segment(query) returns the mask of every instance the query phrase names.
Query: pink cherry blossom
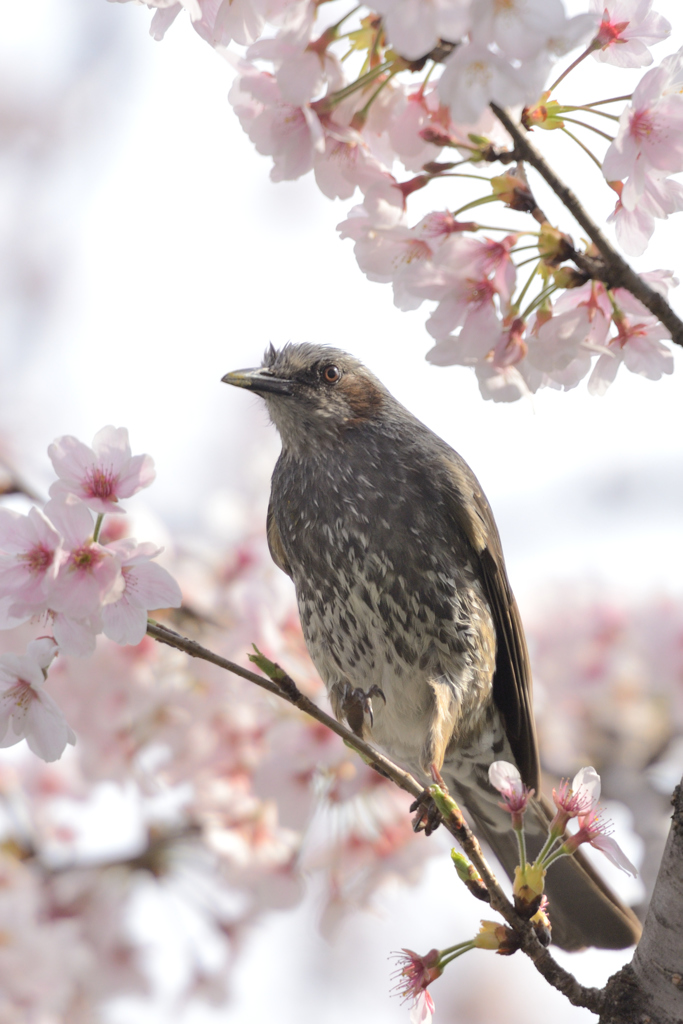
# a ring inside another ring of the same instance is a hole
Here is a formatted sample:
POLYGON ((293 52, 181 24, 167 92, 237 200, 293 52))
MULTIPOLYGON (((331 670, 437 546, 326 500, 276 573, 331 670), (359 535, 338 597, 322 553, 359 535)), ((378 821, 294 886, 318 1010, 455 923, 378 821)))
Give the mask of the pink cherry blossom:
POLYGON ((61 538, 57 530, 41 511, 33 506, 25 516, 8 509, 0 509, 0 598, 8 598, 10 614, 25 617, 45 609, 50 591, 60 565, 61 538))
POLYGON ((405 58, 415 60, 427 55, 436 45, 440 38, 457 41, 466 33, 469 27, 469 3, 465 0, 433 0, 427 3, 416 0, 376 0, 372 8, 382 15, 387 37, 393 48, 405 58))
POLYGON ((140 643, 145 635, 147 627, 147 612, 154 609, 180 606, 182 597, 179 586, 167 570, 151 560, 163 550, 150 543, 137 544, 133 540, 125 539, 107 546, 118 556, 124 582, 124 591, 117 601, 106 604, 102 611, 103 630, 106 636, 120 644, 134 645, 140 643))
POLYGON ((50 489, 51 497, 68 494, 75 495, 96 513, 125 513, 119 503, 121 499, 130 497, 153 482, 155 476, 154 463, 149 455, 132 456, 127 429, 108 426, 96 433, 91 449, 71 435, 58 438, 47 450, 59 479, 50 489))
POLYGON ((588 814, 598 803, 601 790, 601 781, 599 775, 591 765, 582 769, 575 775, 570 787, 568 780, 564 780, 557 790, 553 789, 553 799, 558 810, 563 816, 565 821, 577 816, 588 814))
POLYGON ((282 30, 273 38, 263 38, 251 45, 246 54, 248 61, 267 60, 275 65, 275 76, 283 101, 300 107, 321 95, 326 84, 329 91, 339 90, 344 83, 343 71, 337 57, 325 47, 311 40, 315 7, 310 7, 310 16, 294 29, 282 30))
POLYGON ((395 989, 403 1001, 412 1000, 412 1005, 410 1017, 412 1024, 429 1024, 434 1012, 434 1005, 431 995, 427 990, 429 985, 443 973, 443 968, 440 963, 441 959, 441 951, 433 949, 423 956, 405 948, 399 953, 393 954, 398 963, 392 976, 396 979, 395 989))
POLYGON ((524 72, 510 64, 505 58, 480 44, 466 42, 460 44, 446 60, 443 73, 438 83, 439 96, 442 102, 450 108, 452 119, 457 123, 468 124, 476 122, 491 101, 508 106, 532 100, 530 94, 541 90, 530 89, 524 72))
POLYGON ((619 869, 634 877, 638 874, 636 869, 610 834, 611 826, 609 822, 605 821, 598 810, 591 808, 587 813, 579 814, 578 818, 579 828, 577 832, 569 837, 564 845, 564 849, 572 853, 581 845, 586 842, 604 854, 619 869))
MULTIPOLYGON (((427 163, 438 158, 442 144, 434 144, 436 136, 440 134, 450 143, 456 141, 450 121, 450 115, 447 109, 441 105, 435 85, 425 89, 421 88, 411 91, 404 87, 397 87, 388 128, 388 136, 393 149, 408 170, 418 171, 427 163), (430 141, 425 141, 431 128, 434 134, 430 141)), ((468 142, 464 134, 459 141, 468 142)))
POLYGON ((551 42, 554 52, 563 52, 575 46, 594 29, 594 20, 584 15, 572 25, 568 20, 561 0, 506 0, 505 4, 497 0, 478 0, 472 9, 473 25, 471 35, 472 41, 483 46, 493 45, 509 57, 526 60, 537 55, 551 42), (568 44, 562 45, 561 39, 569 31, 568 44))
POLYGON ((505 761, 495 761, 489 767, 488 775, 490 784, 500 793, 504 801, 500 806, 511 813, 513 828, 521 829, 523 814, 534 791, 526 786, 522 781, 519 771, 515 765, 505 761))
POLYGON ((0 747, 9 747, 26 738, 30 750, 46 761, 59 759, 67 744, 75 744, 75 735, 54 700, 43 688, 48 669, 59 649, 52 638, 43 638, 29 643, 26 655, 20 656, 10 654, 0 655, 0 747))
POLYGON ((49 608, 75 619, 84 619, 89 616, 98 614, 102 605, 118 600, 125 588, 119 562, 113 550, 92 540, 94 523, 91 514, 85 504, 71 493, 61 497, 52 499, 45 507, 45 513, 63 536, 63 549, 58 573, 50 589, 49 608))
POLYGON ((622 289, 615 289, 614 296, 620 309, 613 314, 613 321, 617 328, 617 335, 610 340, 607 352, 599 357, 589 380, 588 389, 591 394, 602 395, 614 380, 622 362, 629 371, 656 381, 663 375, 673 373, 673 355, 667 346, 662 343, 662 339, 670 339, 670 333, 659 320, 629 293, 622 289))
POLYGON ((275 77, 269 73, 261 72, 245 62, 240 62, 241 75, 236 79, 229 93, 229 100, 233 106, 243 127, 259 153, 274 157, 274 164, 270 176, 273 181, 294 180, 311 170, 316 152, 323 152, 325 147, 324 133, 318 117, 307 104, 297 106, 283 100, 275 77))
POLYGON ((389 173, 386 168, 371 152, 366 142, 360 133, 351 127, 340 124, 328 117, 323 117, 322 122, 324 133, 324 145, 316 150, 313 157, 316 182, 321 191, 329 198, 350 198, 358 187, 364 193, 384 182, 395 185, 395 180, 389 173))
POLYGON ((258 38, 264 28, 265 20, 263 14, 251 0, 180 0, 174 3, 170 0, 149 0, 148 6, 157 7, 149 30, 154 39, 161 40, 170 26, 183 9, 186 9, 198 34, 213 46, 227 46, 232 40, 242 45, 248 45, 258 38))
POLYGON ((528 336, 528 360, 537 368, 565 387, 575 385, 590 369, 592 352, 604 350, 611 321, 612 308, 604 287, 597 282, 588 282, 579 288, 568 290, 561 295, 552 311, 552 316, 528 336), (569 378, 571 385, 563 374, 570 366, 574 369, 569 378))
POLYGON ((651 10, 652 0, 591 0, 591 11, 602 19, 593 45, 596 49, 593 54, 596 60, 622 67, 640 67, 650 65, 653 59, 648 47, 667 37, 672 28, 666 19, 651 10))
POLYGON ((661 173, 651 172, 643 179, 641 195, 638 195, 635 187, 630 187, 631 178, 623 186, 621 182, 610 182, 611 186, 619 196, 614 210, 606 221, 614 224, 618 240, 624 251, 631 255, 642 255, 655 228, 655 219, 667 219, 669 215, 683 209, 683 186, 661 173))
POLYGON ((603 162, 603 173, 608 181, 621 181, 631 176, 632 200, 628 200, 626 191, 622 198, 626 206, 631 209, 645 188, 646 178, 652 171, 672 173, 683 169, 683 96, 678 93, 665 94, 663 90, 669 82, 670 74, 667 68, 661 66, 647 72, 634 91, 631 103, 622 113, 616 138, 609 146, 603 162))

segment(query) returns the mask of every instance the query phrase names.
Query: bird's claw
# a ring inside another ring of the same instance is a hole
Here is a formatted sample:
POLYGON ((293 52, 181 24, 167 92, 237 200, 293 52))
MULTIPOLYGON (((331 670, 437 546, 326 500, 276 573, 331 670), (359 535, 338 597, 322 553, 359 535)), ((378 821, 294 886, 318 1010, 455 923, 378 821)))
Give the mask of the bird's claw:
POLYGON ((429 792, 426 788, 421 795, 412 803, 409 809, 411 813, 416 812, 412 824, 413 831, 417 833, 424 830, 426 836, 431 835, 438 827, 442 821, 442 816, 429 792))
POLYGON ((367 692, 359 687, 351 687, 348 683, 345 688, 342 700, 342 706, 343 712, 352 731, 362 737, 363 724, 366 713, 369 717, 371 728, 374 724, 374 714, 372 704, 372 696, 378 696, 386 703, 386 698, 381 688, 375 683, 367 692))

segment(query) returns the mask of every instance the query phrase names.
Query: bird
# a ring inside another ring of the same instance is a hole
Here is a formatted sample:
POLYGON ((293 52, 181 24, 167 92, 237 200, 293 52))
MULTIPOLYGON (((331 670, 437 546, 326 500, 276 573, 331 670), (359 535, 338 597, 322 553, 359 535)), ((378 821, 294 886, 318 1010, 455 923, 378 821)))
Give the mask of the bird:
MULTIPOLYGON (((260 396, 281 439, 281 451, 273 473, 266 528, 272 560, 293 580, 303 633, 310 656, 325 685, 336 717, 427 783, 433 767, 440 771, 453 797, 464 806, 477 835, 487 842, 511 879, 518 861, 518 843, 487 775, 492 761, 507 760, 517 767, 526 786, 540 794, 539 756, 532 706, 531 672, 522 621, 508 581, 499 534, 488 502, 475 475, 461 456, 396 400, 375 375, 350 353, 323 344, 289 343, 278 350, 270 344, 259 367, 229 372, 221 380, 260 396)), ((553 941, 562 948, 624 948, 637 942, 641 924, 581 855, 559 859, 547 873, 553 941)), ((530 856, 540 851, 551 816, 549 801, 533 797, 525 821, 530 856)))

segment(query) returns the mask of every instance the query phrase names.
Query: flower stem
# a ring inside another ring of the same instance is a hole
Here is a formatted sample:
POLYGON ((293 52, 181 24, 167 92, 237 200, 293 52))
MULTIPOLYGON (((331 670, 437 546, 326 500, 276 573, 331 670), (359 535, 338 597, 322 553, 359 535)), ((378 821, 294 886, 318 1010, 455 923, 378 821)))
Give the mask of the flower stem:
POLYGON ((571 132, 565 128, 560 129, 573 140, 576 144, 580 146, 593 161, 600 170, 602 170, 602 165, 589 148, 583 143, 571 132))
POLYGON ((580 108, 574 108, 577 109, 588 109, 597 106, 618 102, 630 100, 632 99, 632 94, 619 96, 610 98, 585 104, 580 108))
POLYGON ((547 867, 545 861, 551 852, 556 843, 561 837, 550 831, 544 844, 535 861, 535 865, 542 867, 547 867))
POLYGON ((98 513, 93 534, 93 541, 98 542, 99 537, 102 524, 104 517, 104 513, 98 513))
MULTIPOLYGON (((529 276, 520 293, 514 305, 514 307, 518 310, 525 295, 529 288, 531 283, 535 276, 536 272, 538 268, 536 267, 529 276)), ((540 258, 538 262, 540 263, 540 258)))
MULTIPOLYGON (((598 134, 610 142, 614 141, 614 138, 601 130, 591 125, 574 118, 568 117, 562 115, 562 120, 581 126, 598 134)), ((604 116, 610 116, 609 114, 604 116)))
POLYGON ((517 837, 519 852, 519 865, 523 873, 524 869, 525 871, 527 861, 526 858, 526 847, 524 831, 523 827, 513 829, 517 837))
POLYGON ((486 196, 471 202, 454 211, 453 215, 456 219, 461 214, 469 209, 488 203, 499 200, 499 196, 495 195, 486 196))
POLYGON ((472 940, 467 941, 444 951, 447 955, 440 960, 440 967, 444 967, 453 960, 474 948, 474 944, 472 940))
POLYGON ((503 231, 507 233, 519 235, 527 235, 540 237, 540 232, 528 230, 521 231, 510 227, 503 227, 478 224, 479 230, 498 231, 503 231))
MULTIPOLYGON (((564 111, 583 111, 612 120, 613 121, 619 122, 620 118, 616 115, 612 115, 602 111, 590 108, 587 106, 570 106, 561 108, 562 112, 559 116, 564 120, 572 120, 564 116, 564 111)), ((577 121, 576 123, 581 123, 577 121)))
POLYGON ((522 315, 522 318, 526 320, 530 314, 536 307, 540 305, 556 291, 560 287, 553 282, 552 286, 547 287, 540 292, 530 303, 522 315))
POLYGON ((547 91, 548 95, 552 93, 562 81, 566 78, 568 74, 578 66, 594 49, 593 43, 591 43, 581 55, 571 64, 564 71, 547 91))
POLYGON ((325 107, 331 109, 352 94, 368 85, 392 66, 392 61, 385 61, 359 78, 354 82, 347 86, 331 94, 323 100, 325 107))
POLYGON ((385 79, 383 80, 364 106, 354 117, 362 121, 366 120, 370 108, 379 94, 397 73, 399 69, 396 68, 391 70, 385 79))

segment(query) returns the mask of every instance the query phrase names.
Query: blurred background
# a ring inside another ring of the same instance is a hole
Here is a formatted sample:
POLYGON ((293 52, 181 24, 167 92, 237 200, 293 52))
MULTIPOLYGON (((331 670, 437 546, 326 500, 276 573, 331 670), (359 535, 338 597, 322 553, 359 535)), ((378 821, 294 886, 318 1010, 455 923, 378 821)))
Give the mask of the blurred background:
MULTIPOLYGON (((683 531, 683 386, 678 352, 673 376, 654 383, 622 370, 604 398, 589 398, 583 385, 566 394, 548 390, 509 406, 482 401, 473 374, 461 367, 442 369, 426 364, 425 310, 402 314, 394 307, 389 286, 368 283, 334 229, 353 202, 328 201, 310 177, 274 185, 269 180, 270 160, 255 153, 226 100, 234 70, 179 18, 159 44, 147 35, 151 13, 142 6, 98 0, 0 0, 0 455, 7 477, 44 496, 52 478, 45 448, 59 434, 75 434, 87 443, 102 425, 128 426, 134 451, 152 453, 158 480, 136 507, 148 534, 189 551, 201 541, 227 550, 263 530, 269 478, 279 446, 258 399, 221 385, 226 371, 256 364, 268 342, 320 341, 351 350, 372 368, 396 396, 465 457, 483 484, 499 524, 510 575, 531 638, 546 768, 560 776, 592 761, 602 772, 619 841, 637 864, 648 850, 641 876, 651 883, 666 828, 667 795, 683 771, 683 531)), ((383 879, 367 908, 348 915, 323 936, 319 928, 321 894, 313 872, 303 899, 288 910, 264 912, 243 929, 231 957, 229 996, 198 991, 178 997, 182 960, 208 940, 178 906, 150 896, 132 923, 145 947, 151 995, 117 993, 100 1012, 110 1022, 249 1022, 276 1015, 280 1022, 335 1024, 352 1016, 388 1023, 407 1019, 407 1009, 388 997, 391 949, 444 947, 477 930, 480 908, 456 890, 445 837, 435 836, 444 856, 432 857, 383 879)), ((593 1016, 570 1006, 538 978, 529 962, 476 952, 456 963, 434 988, 438 1019, 458 1024, 587 1021, 593 1016)), ((552 137, 543 147, 588 206, 607 213, 609 202, 589 163, 552 137)), ((637 270, 668 268, 681 276, 680 221, 675 216, 658 227, 637 270)), ((127 783, 118 778, 89 826, 93 846, 113 844, 127 783)), ((631 955, 592 952, 561 957, 585 984, 600 984, 631 955)), ((656 61, 683 43, 683 12, 677 0, 659 0, 655 8, 673 23, 672 38, 655 49, 656 61)), ((628 92, 639 75, 595 65, 610 94, 628 92)), ((643 900, 643 885, 606 873, 627 899, 643 900)), ((284 580, 279 582, 277 601, 292 602, 284 580)), ((683 315, 680 289, 672 293, 672 305, 683 315)), ((552 202, 539 187, 539 203, 552 210, 552 202)))

